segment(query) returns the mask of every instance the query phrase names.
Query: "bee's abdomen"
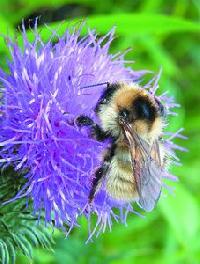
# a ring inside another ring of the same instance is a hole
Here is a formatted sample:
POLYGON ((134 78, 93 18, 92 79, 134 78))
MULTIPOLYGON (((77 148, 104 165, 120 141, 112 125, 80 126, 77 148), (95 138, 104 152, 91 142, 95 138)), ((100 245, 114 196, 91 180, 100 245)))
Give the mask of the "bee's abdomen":
POLYGON ((106 187, 108 194, 113 198, 119 200, 121 200, 126 202, 134 200, 137 196, 136 185, 134 179, 133 170, 131 164, 131 159, 129 151, 120 147, 116 149, 115 156, 112 158, 109 171, 107 176, 106 187))

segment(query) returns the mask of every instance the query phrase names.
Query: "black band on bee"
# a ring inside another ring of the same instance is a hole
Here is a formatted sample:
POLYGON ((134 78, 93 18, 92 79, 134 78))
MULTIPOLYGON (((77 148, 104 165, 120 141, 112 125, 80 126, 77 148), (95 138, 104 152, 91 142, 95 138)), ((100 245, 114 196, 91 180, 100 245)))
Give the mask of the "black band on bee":
POLYGON ((106 163, 106 162, 101 166, 103 167, 101 167, 96 170, 95 177, 92 182, 92 187, 89 194, 88 199, 90 204, 93 200, 96 192, 96 189, 100 181, 106 174, 109 167, 109 164, 111 163, 106 163))
POLYGON ((98 141, 103 141, 111 137, 110 133, 104 132, 100 126, 93 121, 90 117, 83 115, 82 115, 78 117, 75 122, 79 127, 87 126, 90 127, 90 133, 92 137, 98 141))
POLYGON ((105 88, 102 94, 102 95, 97 103, 96 107, 95 108, 95 112, 97 113, 99 111, 100 105, 104 104, 108 104, 110 101, 115 91, 116 92, 120 87, 121 86, 117 83, 112 83, 114 84, 109 84, 106 89, 105 88))
POLYGON ((110 138, 110 133, 104 132, 99 125, 95 124, 91 127, 91 133, 94 138, 98 141, 103 141, 109 138, 110 138))
POLYGON ((116 147, 117 147, 116 143, 114 143, 114 139, 113 138, 113 142, 110 148, 109 148, 104 156, 104 157, 103 161, 106 162, 104 161, 110 162, 112 158, 115 154, 116 147))
POLYGON ((88 199, 89 201, 90 204, 94 198, 96 191, 96 189, 98 185, 101 180, 106 174, 109 168, 112 158, 115 154, 115 150, 117 146, 114 142, 114 138, 113 141, 112 145, 108 148, 106 153, 105 153, 102 166, 96 170, 95 177, 92 182, 92 187, 90 191, 88 199))

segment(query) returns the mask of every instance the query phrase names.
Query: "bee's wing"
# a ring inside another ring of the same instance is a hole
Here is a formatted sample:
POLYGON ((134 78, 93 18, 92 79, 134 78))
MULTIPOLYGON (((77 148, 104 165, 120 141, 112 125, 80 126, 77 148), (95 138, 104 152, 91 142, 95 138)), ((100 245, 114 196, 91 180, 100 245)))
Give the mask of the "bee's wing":
POLYGON ((139 178, 139 183, 138 188, 139 192, 139 199, 138 204, 146 211, 152 211, 154 208, 160 196, 161 192, 162 185, 161 184, 161 174, 162 172, 154 160, 150 160, 148 157, 143 164, 141 164, 140 170, 139 170, 137 178, 139 178))
POLYGON ((139 197, 138 203, 140 207, 142 207, 145 211, 149 211, 153 210, 160 196, 162 186, 161 181, 162 169, 161 164, 161 160, 159 150, 159 146, 158 141, 154 143, 151 149, 147 142, 141 139, 136 133, 129 129, 127 130, 125 129, 126 136, 129 142, 132 160, 133 172, 139 197))

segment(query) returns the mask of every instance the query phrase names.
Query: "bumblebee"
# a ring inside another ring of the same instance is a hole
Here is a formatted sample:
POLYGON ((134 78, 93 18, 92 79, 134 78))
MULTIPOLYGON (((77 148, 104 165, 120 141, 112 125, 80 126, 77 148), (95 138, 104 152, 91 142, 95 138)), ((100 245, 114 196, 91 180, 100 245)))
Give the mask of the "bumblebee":
POLYGON ((92 137, 99 141, 110 139, 111 143, 110 146, 103 155, 101 167, 97 168, 92 183, 88 199, 90 204, 105 180, 105 187, 107 194, 112 198, 124 202, 136 201, 144 210, 151 211, 155 206, 160 196, 162 186, 161 177, 166 154, 162 142, 162 134, 165 123, 165 110, 163 105, 157 98, 135 83, 130 83, 118 82, 116 83, 108 83, 97 103, 95 108, 95 112, 100 121, 100 125, 95 123, 92 119, 84 115, 79 116, 76 120, 76 124, 80 127, 84 126, 88 126, 92 137))

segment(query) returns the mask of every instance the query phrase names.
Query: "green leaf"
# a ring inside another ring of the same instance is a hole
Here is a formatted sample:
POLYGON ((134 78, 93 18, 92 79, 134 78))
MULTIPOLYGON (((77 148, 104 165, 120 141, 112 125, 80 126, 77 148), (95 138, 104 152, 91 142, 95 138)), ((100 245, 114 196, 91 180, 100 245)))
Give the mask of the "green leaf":
MULTIPOLYGON (((82 34, 86 34, 88 25, 91 28, 95 28, 98 33, 106 34, 113 26, 116 26, 116 33, 123 36, 128 35, 139 36, 148 34, 163 35, 178 32, 200 32, 200 26, 198 23, 183 19, 179 18, 162 15, 136 14, 113 14, 111 15, 102 15, 90 16, 87 18, 81 18, 75 19, 71 21, 59 22, 50 23, 47 28, 46 26, 39 27, 39 31, 41 36, 44 41, 48 41, 56 30, 57 35, 62 36, 67 28, 74 25, 76 28, 80 26, 83 21, 86 21, 86 26, 82 29, 82 34)), ((34 34, 32 30, 27 30, 28 39, 32 42, 34 38, 34 34)), ((19 34, 19 43, 23 44, 22 43, 22 38, 19 34)))
POLYGON ((162 4, 162 0, 158 0, 154 1, 150 0, 145 0, 143 1, 142 1, 140 9, 141 11, 141 12, 145 13, 143 12, 148 13, 146 12, 152 13, 160 10, 161 4, 162 4))
MULTIPOLYGON (((10 263, 15 264, 16 250, 31 259, 32 257, 32 248, 33 246, 37 247, 42 245, 48 249, 52 248, 51 247, 52 241, 51 233, 44 225, 42 218, 39 226, 37 223, 37 218, 32 216, 32 210, 31 206, 24 211, 24 206, 26 203, 26 199, 21 199, 11 203, 3 206, 0 203, 0 258, 3 263, 8 264, 10 258, 10 263)), ((15 172, 10 168, 3 171, 0 176, 0 197, 1 203, 9 198, 14 195, 24 181, 23 177, 21 177, 15 172), (13 178, 16 180, 13 182, 13 178), (5 185, 4 183, 8 183, 5 185)))
POLYGON ((49 229, 48 232, 46 229, 35 226, 32 229, 33 234, 37 237, 38 242, 41 246, 50 250, 51 250, 51 247, 53 242, 51 237, 49 229))
POLYGON ((19 0, 19 2, 16 1, 16 4, 11 1, 5 0, 1 0, 0 3, 0 14, 6 18, 9 22, 13 24, 20 23, 21 20, 26 17, 31 15, 32 13, 40 11, 41 9, 46 10, 47 8, 50 9, 55 9, 63 6, 67 4, 77 4, 83 6, 89 6, 94 7, 96 6, 95 1, 85 0, 50 0, 52 1, 46 0, 41 0, 43 1, 37 0, 33 0, 35 1, 29 0, 19 0))
POLYGON ((105 32, 115 25, 117 26, 117 33, 122 34, 140 34, 138 35, 145 34, 167 34, 175 32, 185 31, 189 31, 196 32, 200 31, 200 24, 195 22, 185 20, 180 18, 169 16, 154 14, 144 14, 119 14, 92 16, 87 19, 88 23, 91 27, 96 27, 98 31, 102 31, 105 32))
POLYGON ((0 243, 0 259, 2 264, 3 264, 7 263, 5 262, 6 258, 5 247, 4 249, 4 244, 1 240, 0 243))
POLYGON ((13 38, 14 34, 14 30, 10 24, 9 24, 7 20, 3 18, 4 17, 0 15, 0 52, 8 52, 6 41, 5 39, 8 37, 13 38))
POLYGON ((19 249, 22 251, 24 255, 29 257, 30 258, 32 257, 32 253, 29 246, 28 245, 27 241, 22 237, 23 236, 19 234, 15 235, 17 234, 13 234, 13 238, 19 249))
POLYGON ((13 243, 12 244, 11 239, 8 238, 6 241, 6 242, 8 249, 9 253, 9 257, 11 261, 10 260, 11 264, 15 264, 16 256, 15 249, 13 243))
POLYGON ((3 240, 0 240, 0 255, 1 263, 4 264, 8 264, 9 262, 9 257, 8 248, 6 244, 3 240))
POLYGON ((29 228, 29 226, 25 226, 23 231, 24 235, 26 235, 27 238, 29 238, 27 239, 31 241, 34 246, 37 246, 39 242, 37 238, 37 235, 33 232, 35 232, 34 228, 30 226, 29 228))
POLYGON ((183 246, 188 247, 192 246, 196 238, 197 233, 199 228, 199 213, 198 203, 191 193, 186 189, 179 183, 178 183, 175 190, 174 195, 170 195, 166 198, 162 198, 159 203, 162 212, 172 229, 177 239, 183 246))
POLYGON ((180 74, 180 71, 175 62, 160 43, 155 40, 156 39, 150 36, 145 36, 146 37, 142 37, 140 40, 147 50, 152 62, 159 67, 162 65, 163 71, 166 75, 170 75, 171 76, 180 74))

